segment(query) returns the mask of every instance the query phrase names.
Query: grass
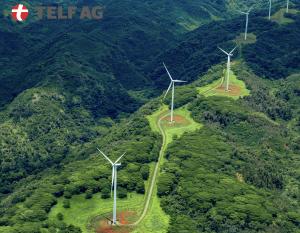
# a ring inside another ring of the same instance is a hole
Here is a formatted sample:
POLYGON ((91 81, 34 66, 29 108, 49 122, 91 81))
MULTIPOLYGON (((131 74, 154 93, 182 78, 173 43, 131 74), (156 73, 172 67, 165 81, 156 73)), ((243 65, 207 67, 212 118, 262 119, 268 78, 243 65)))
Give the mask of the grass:
MULTIPOLYGON (((142 220, 140 224, 134 229, 133 233, 145 233, 149 232, 158 233, 166 233, 169 225, 169 217, 162 209, 160 205, 160 200, 156 194, 157 192, 157 186, 155 185, 148 210, 146 217, 142 220)), ((150 177, 152 178, 154 172, 155 164, 153 163, 150 168, 150 177)), ((151 180, 149 178, 146 182, 147 192, 149 191, 149 187, 151 180)))
POLYGON ((159 118, 163 116, 163 114, 167 114, 168 108, 168 106, 166 105, 162 105, 158 110, 151 115, 148 115, 147 118, 149 122, 151 129, 153 132, 160 133, 160 131, 158 125, 157 125, 159 118))
POLYGON ((163 130, 165 131, 166 135, 166 143, 167 145, 172 142, 174 137, 178 138, 187 132, 191 132, 201 128, 203 126, 200 124, 195 122, 191 117, 190 113, 187 109, 185 105, 184 107, 177 109, 174 111, 174 115, 175 119, 179 116, 183 117, 184 121, 184 122, 180 124, 176 122, 174 125, 171 124, 167 121, 163 122, 163 130))
MULTIPOLYGON (((89 230, 87 226, 91 223, 92 218, 103 214, 112 213, 113 199, 102 199, 100 193, 94 195, 92 199, 85 199, 85 194, 74 196, 70 199, 70 208, 66 210, 63 206, 63 202, 64 198, 60 198, 57 205, 52 209, 49 215, 49 219, 56 219, 56 215, 59 213, 62 213, 64 217, 64 222, 77 226, 81 228, 83 233, 93 233, 95 231, 89 230)), ((129 193, 127 198, 118 200, 118 211, 132 210, 137 211, 138 215, 141 211, 143 206, 144 196, 139 194, 133 193, 129 193)))
MULTIPOLYGON (((155 185, 154 190, 148 212, 146 216, 141 223, 136 228, 132 233, 166 233, 168 229, 170 219, 168 215, 163 211, 160 205, 160 199, 157 195, 157 185, 155 185)), ((165 135, 165 142, 163 146, 163 153, 166 149, 168 144, 172 141, 174 136, 179 137, 186 132, 193 131, 202 127, 203 126, 193 121, 188 110, 184 107, 176 109, 174 113, 175 119, 180 119, 184 120, 180 122, 176 122, 173 124, 169 124, 168 118, 164 118, 161 122, 165 135)), ((162 107, 151 115, 146 117, 149 121, 151 128, 154 132, 160 132, 158 125, 159 120, 169 114, 168 106, 162 104, 162 107)), ((163 158, 161 161, 161 167, 165 161, 163 158)))
POLYGON ((1 226, 0 228, 0 232, 3 233, 11 233, 12 231, 12 227, 8 226, 1 226))
MULTIPOLYGON (((286 24, 293 23, 294 21, 293 19, 285 17, 286 9, 286 8, 282 9, 281 9, 271 16, 271 20, 277 22, 277 23, 283 25, 281 24, 286 24)), ((289 12, 291 14, 297 14, 299 11, 295 9, 290 9, 289 12)))
MULTIPOLYGON (((164 119, 162 122, 162 127, 165 132, 166 136, 166 145, 167 145, 172 142, 173 138, 182 136, 183 134, 187 132, 191 132, 201 128, 202 126, 201 124, 197 123, 193 120, 189 111, 188 111, 186 106, 174 110, 174 118, 179 117, 184 121, 180 123, 176 122, 173 124, 168 123, 169 117, 164 119)), ((168 106, 164 105, 160 108, 160 109, 151 115, 146 117, 149 121, 151 128, 154 132, 159 132, 159 127, 158 129, 157 123, 160 118, 169 114, 168 106)))
POLYGON ((133 232, 134 233, 166 233, 168 229, 170 218, 162 209, 160 205, 160 198, 156 195, 157 191, 157 186, 155 186, 152 199, 148 212, 146 216, 143 220, 136 228, 133 232))
MULTIPOLYGON (((212 96, 220 96, 229 97, 234 99, 238 99, 238 98, 250 95, 250 92, 246 87, 245 83, 241 80, 239 80, 235 74, 231 71, 230 76, 230 88, 229 86, 230 91, 228 92, 225 91, 225 86, 224 88, 225 83, 225 79, 223 76, 221 79, 217 80, 210 84, 203 87, 199 87, 198 90, 199 94, 203 95, 207 97, 212 96)), ((226 70, 224 70, 224 75, 225 77, 226 70)))
POLYGON ((245 35, 246 34, 242 33, 240 35, 236 37, 235 42, 238 45, 243 45, 252 44, 256 43, 257 39, 256 35, 253 33, 248 33, 247 36, 247 40, 245 40, 245 35))
MULTIPOLYGON (((112 213, 113 199, 102 199, 100 193, 94 194, 93 199, 85 199, 85 194, 74 196, 70 199, 70 208, 66 210, 63 206, 63 202, 64 198, 59 198, 56 206, 52 208, 48 219, 56 219, 57 213, 62 213, 64 217, 64 222, 81 228, 83 233, 94 233, 93 228, 89 227, 95 217, 102 215, 108 215, 112 213)), ((133 232, 136 233, 146 232, 163 233, 167 232, 169 217, 165 214, 160 206, 160 200, 156 194, 157 192, 155 187, 150 207, 147 215, 139 225, 135 228, 133 232)), ((137 215, 134 220, 136 220, 143 210, 146 195, 142 195, 134 193, 129 193, 127 199, 118 199, 118 211, 120 212, 130 210, 134 211, 137 215)), ((153 162, 150 166, 151 170, 151 174, 153 174, 155 164, 153 162)), ((151 178, 145 182, 146 189, 148 189, 151 178)))
MULTIPOLYGON (((73 196, 70 200, 70 208, 64 208, 63 205, 64 198, 62 197, 58 199, 58 203, 52 208, 49 214, 49 219, 56 219, 58 213, 63 214, 65 223, 80 227, 83 233, 94 233, 93 228, 89 227, 95 217, 102 215, 109 215, 112 211, 113 199, 102 199, 100 193, 98 193, 93 195, 93 199, 85 199, 85 194, 73 196)), ((157 191, 157 186, 155 185, 150 204, 147 214, 140 224, 133 229, 132 233, 146 233, 150 232, 157 233, 166 233, 168 229, 170 218, 162 209, 160 205, 160 198, 156 195, 157 191)), ((164 145, 162 150, 166 149, 168 144, 173 140, 174 136, 179 137, 186 132, 193 131, 202 127, 201 125, 193 121, 188 110, 184 107, 175 110, 175 119, 181 119, 181 122, 177 122, 173 124, 169 124, 167 117, 161 123, 166 136, 164 145)), ((118 199, 118 211, 122 212, 123 211, 131 210, 137 213, 136 219, 142 213, 145 202, 146 195, 141 195, 134 193, 129 193, 127 198, 123 199, 118 199)), ((163 105, 158 111, 147 117, 153 131, 159 132, 158 122, 160 118, 168 114, 168 106, 163 105)), ((147 194, 151 179, 146 180, 146 194, 147 194)), ((154 171, 154 162, 151 166, 151 178, 154 171)), ((162 165, 165 160, 161 160, 162 165)), ((4 228, 1 232, 5 232, 4 228)))
POLYGON ((277 122, 273 120, 264 113, 260 112, 256 112, 252 113, 253 116, 257 116, 266 120, 270 123, 276 126, 277 126, 281 125, 277 122))

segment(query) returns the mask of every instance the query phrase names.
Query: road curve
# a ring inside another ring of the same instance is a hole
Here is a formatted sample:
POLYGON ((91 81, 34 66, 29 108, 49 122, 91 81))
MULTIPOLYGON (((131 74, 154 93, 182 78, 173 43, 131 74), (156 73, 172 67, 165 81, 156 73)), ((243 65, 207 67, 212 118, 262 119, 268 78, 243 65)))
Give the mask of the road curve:
POLYGON ((163 140, 159 155, 158 162, 156 163, 154 172, 152 177, 151 184, 149 189, 148 194, 144 207, 143 211, 141 215, 137 221, 135 223, 123 225, 126 226, 136 226, 143 220, 146 215, 149 208, 150 203, 153 193, 154 187, 156 183, 161 161, 163 159, 165 147, 166 147, 166 135, 161 125, 161 123, 162 119, 169 115, 166 115, 162 117, 157 121, 157 126, 158 126, 161 133, 163 137, 163 140))

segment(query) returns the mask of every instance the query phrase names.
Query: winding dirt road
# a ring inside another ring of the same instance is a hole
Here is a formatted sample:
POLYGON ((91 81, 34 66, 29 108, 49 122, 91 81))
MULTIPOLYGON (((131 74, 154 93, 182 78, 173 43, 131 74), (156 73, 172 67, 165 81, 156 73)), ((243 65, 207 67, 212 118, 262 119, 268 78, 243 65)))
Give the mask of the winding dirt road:
POLYGON ((151 199, 153 195, 154 186, 155 186, 159 172, 160 167, 162 159, 163 159, 164 153, 166 146, 166 135, 162 127, 161 123, 162 119, 169 115, 166 115, 162 117, 157 121, 157 125, 163 137, 163 140, 159 155, 158 162, 156 163, 154 173, 153 173, 151 182, 147 197, 142 214, 141 215, 138 220, 134 223, 126 225, 127 226, 136 226, 143 220, 147 213, 150 205, 151 199))

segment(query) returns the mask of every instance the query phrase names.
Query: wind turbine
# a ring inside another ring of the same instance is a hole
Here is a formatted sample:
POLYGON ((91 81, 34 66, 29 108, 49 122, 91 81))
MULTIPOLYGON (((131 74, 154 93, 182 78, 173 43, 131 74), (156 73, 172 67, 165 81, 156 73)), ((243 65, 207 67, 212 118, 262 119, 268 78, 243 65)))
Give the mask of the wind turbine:
POLYGON ((254 7, 250 7, 248 11, 247 12, 239 11, 241 13, 246 15, 246 19, 245 34, 245 40, 247 40, 248 29, 249 19, 249 15, 251 11, 253 8, 254 7))
POLYGON ((172 86, 172 94, 171 111, 171 116, 170 123, 173 123, 174 115, 174 101, 175 87, 175 83, 184 83, 187 81, 175 80, 173 79, 164 62, 163 64, 168 75, 171 81, 167 91, 164 97, 165 99, 167 95, 171 88, 172 86))
POLYGON ((269 0, 269 20, 271 20, 271 16, 272 6, 272 0, 269 0))
POLYGON ((121 163, 118 162, 122 159, 121 158, 127 153, 125 153, 118 158, 115 162, 112 162, 101 150, 97 148, 98 151, 103 155, 105 159, 109 161, 112 166, 112 177, 111 190, 111 194, 114 188, 114 195, 113 212, 113 219, 112 223, 113 225, 117 225, 117 205, 117 167, 121 166, 121 163))
POLYGON ((222 49, 223 48, 218 47, 220 50, 228 56, 227 65, 227 72, 226 87, 226 91, 229 91, 229 87, 230 75, 231 57, 233 56, 233 53, 237 47, 237 45, 233 50, 229 52, 229 53, 222 49))
POLYGON ((287 4, 286 13, 289 13, 289 0, 287 0, 287 4))

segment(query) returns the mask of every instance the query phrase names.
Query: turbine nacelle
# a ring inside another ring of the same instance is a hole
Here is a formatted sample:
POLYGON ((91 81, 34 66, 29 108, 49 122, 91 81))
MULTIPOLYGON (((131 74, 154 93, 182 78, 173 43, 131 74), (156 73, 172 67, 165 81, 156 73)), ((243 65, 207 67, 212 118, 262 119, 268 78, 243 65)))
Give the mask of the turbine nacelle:
POLYGON ((109 161, 112 166, 112 175, 111 190, 111 194, 112 192, 113 187, 115 180, 114 182, 116 170, 115 169, 119 166, 121 166, 121 162, 120 164, 119 162, 126 153, 125 153, 118 158, 115 162, 112 162, 98 147, 97 149, 104 157, 107 161, 109 161))
POLYGON ((240 12, 242 14, 249 15, 252 10, 253 10, 253 6, 252 6, 247 10, 249 11, 242 11, 238 10, 238 12, 240 12))
POLYGON ((112 166, 112 174, 111 191, 111 196, 114 188, 114 196, 113 213, 113 219, 112 223, 113 225, 117 225, 117 167, 122 165, 119 162, 126 153, 123 154, 114 162, 107 157, 98 147, 97 149, 112 166))
POLYGON ((233 56, 233 52, 236 50, 237 46, 234 48, 234 49, 229 52, 229 53, 222 49, 223 48, 218 47, 220 50, 228 56, 231 56, 229 57, 233 56))
POLYGON ((230 64, 231 56, 233 56, 233 53, 237 47, 237 46, 229 52, 226 52, 226 51, 219 47, 218 48, 224 53, 228 56, 227 65, 227 72, 226 87, 226 91, 229 91, 229 87, 230 71, 230 64))
POLYGON ((171 114, 170 123, 173 123, 174 113, 174 103, 175 83, 184 83, 187 81, 178 80, 174 80, 171 75, 166 65, 165 64, 164 62, 163 65, 171 81, 169 86, 164 96, 164 100, 171 89, 172 87, 172 93, 171 110, 171 114))
POLYGON ((166 65, 165 64, 164 62, 163 65, 171 81, 166 93, 164 97, 165 99, 167 95, 168 94, 173 84, 174 86, 174 83, 186 83, 187 81, 178 80, 174 80, 171 75, 166 65))

